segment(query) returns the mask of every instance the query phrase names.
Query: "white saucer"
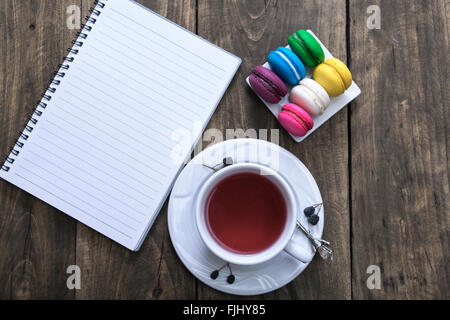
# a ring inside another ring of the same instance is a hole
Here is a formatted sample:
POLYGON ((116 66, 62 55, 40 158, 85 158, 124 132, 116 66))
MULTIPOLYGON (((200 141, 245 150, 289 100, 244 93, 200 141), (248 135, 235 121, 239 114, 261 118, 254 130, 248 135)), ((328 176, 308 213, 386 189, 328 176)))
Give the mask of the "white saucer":
MULTIPOLYGON (((202 152, 189 162, 179 176, 173 188, 169 202, 168 213, 168 224, 170 236, 174 247, 183 264, 202 282, 222 292, 239 295, 254 295, 266 293, 277 289, 287 284, 299 275, 308 265, 297 260, 286 253, 282 252, 270 261, 259 265, 251 266, 241 266, 231 265, 233 273, 236 279, 233 284, 228 284, 226 279, 229 274, 228 269, 224 268, 220 273, 218 278, 214 280, 210 277, 211 272, 223 266, 226 263, 214 255, 201 240, 195 221, 195 214, 193 210, 193 204, 201 185, 214 171, 203 166, 205 164, 212 166, 221 163, 224 157, 232 157, 234 162, 255 162, 266 165, 279 172, 291 186, 296 194, 299 209, 298 220, 316 237, 322 237, 324 222, 324 208, 319 212, 320 220, 316 226, 309 225, 303 213, 303 209, 313 204, 322 203, 322 198, 318 187, 312 175, 300 160, 286 150, 276 145, 262 140, 248 139, 236 139, 227 141, 211 146, 202 152)), ((305 246, 311 247, 310 242, 301 231, 297 230, 294 235, 293 240, 305 246)))

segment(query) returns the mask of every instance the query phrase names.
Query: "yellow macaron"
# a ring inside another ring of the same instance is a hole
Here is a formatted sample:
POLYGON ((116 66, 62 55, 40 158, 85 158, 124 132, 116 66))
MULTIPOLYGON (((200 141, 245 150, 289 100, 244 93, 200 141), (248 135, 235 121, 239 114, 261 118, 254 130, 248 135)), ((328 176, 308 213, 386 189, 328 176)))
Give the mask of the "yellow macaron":
POLYGON ((329 96, 334 97, 340 95, 345 92, 345 90, 349 88, 352 83, 352 75, 349 69, 343 62, 336 58, 331 58, 326 60, 321 64, 316 67, 313 72, 313 79, 319 83, 327 92, 329 96))

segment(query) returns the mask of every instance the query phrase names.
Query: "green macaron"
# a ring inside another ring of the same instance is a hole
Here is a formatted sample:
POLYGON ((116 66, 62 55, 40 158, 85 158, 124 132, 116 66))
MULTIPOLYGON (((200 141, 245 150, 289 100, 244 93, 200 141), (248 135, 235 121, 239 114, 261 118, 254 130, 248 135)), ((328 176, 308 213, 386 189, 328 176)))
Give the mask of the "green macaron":
POLYGON ((299 30, 291 35, 288 40, 289 45, 292 50, 302 61, 303 63, 312 68, 319 64, 324 62, 325 56, 322 48, 318 41, 306 30, 299 30))

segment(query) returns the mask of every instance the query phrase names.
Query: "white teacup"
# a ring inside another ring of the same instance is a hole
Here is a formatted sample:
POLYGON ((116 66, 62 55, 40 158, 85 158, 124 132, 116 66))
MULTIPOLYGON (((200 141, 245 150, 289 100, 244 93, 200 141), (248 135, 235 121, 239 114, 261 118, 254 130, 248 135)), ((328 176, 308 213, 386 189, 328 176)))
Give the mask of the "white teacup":
POLYGON ((294 193, 286 180, 275 171, 267 167, 258 164, 250 163, 237 163, 220 170, 207 179, 201 188, 195 203, 196 221, 198 230, 202 239, 208 248, 217 256, 227 262, 239 265, 252 265, 266 262, 274 257, 284 250, 292 256, 304 263, 309 263, 312 259, 314 255, 312 246, 306 247, 300 245, 292 240, 296 228, 298 207, 294 193), (222 180, 231 175, 245 172, 252 173, 262 174, 276 185, 284 197, 286 203, 287 213, 287 219, 283 231, 276 241, 268 248, 262 251, 251 254, 241 254, 229 251, 216 242, 207 227, 205 211, 208 197, 215 186, 222 180))

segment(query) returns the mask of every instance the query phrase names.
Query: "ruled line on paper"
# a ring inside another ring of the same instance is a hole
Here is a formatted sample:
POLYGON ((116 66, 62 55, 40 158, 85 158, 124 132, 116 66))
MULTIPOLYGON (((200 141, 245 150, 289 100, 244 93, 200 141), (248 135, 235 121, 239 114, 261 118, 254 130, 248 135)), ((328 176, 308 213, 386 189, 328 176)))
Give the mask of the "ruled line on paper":
MULTIPOLYGON (((116 69, 115 72, 119 73, 123 76, 133 81, 146 89, 146 90, 151 91, 161 97, 163 100, 157 100, 152 96, 143 93, 143 92, 132 87, 119 80, 114 76, 109 73, 105 72, 105 69, 100 69, 96 66, 90 63, 83 59, 83 63, 98 71, 103 75, 105 75, 119 82, 121 86, 125 86, 129 88, 138 94, 157 103, 159 105, 173 112, 177 112, 170 107, 171 104, 167 102, 170 101, 176 106, 181 106, 183 111, 188 111, 194 114, 194 116, 199 116, 199 114, 190 109, 183 106, 183 102, 177 101, 157 91, 143 83, 128 75, 116 69), (168 101, 164 101, 165 98, 168 101)), ((185 118, 188 122, 192 122, 193 119, 187 117, 182 113, 177 113, 178 116, 185 118)), ((102 65, 108 66, 108 64, 101 62, 102 65)))
MULTIPOLYGON (((107 93, 103 90, 91 83, 89 83, 89 87, 91 87, 102 93, 105 97, 110 98, 129 108, 135 110, 133 111, 139 112, 139 115, 143 115, 147 118, 149 122, 144 124, 144 125, 148 126, 151 124, 155 123, 167 129, 171 132, 176 129, 174 128, 168 127, 168 126, 156 120, 156 113, 153 118, 147 115, 142 113, 142 110, 139 110, 127 104, 121 100, 113 96, 112 93, 107 93)), ((130 96, 127 95, 122 92, 121 94, 125 96, 129 99, 135 101, 139 104, 139 102, 130 96)), ((74 74, 73 77, 77 78, 78 80, 83 81, 83 79, 79 77, 74 74)), ((145 105, 143 106, 145 106, 149 109, 153 111, 154 110, 149 107, 145 105)), ((139 122, 139 121, 134 118, 135 120, 139 122)), ((70 85, 74 86, 72 83, 70 85)), ((79 86, 78 89, 80 89, 79 86)), ((83 92, 86 93, 86 91, 83 92)))
MULTIPOLYGON (((167 64, 162 63, 158 64, 163 68, 170 71, 175 74, 179 76, 185 73, 192 75, 204 81, 206 85, 210 85, 214 88, 217 88, 217 84, 212 82, 212 79, 201 76, 194 70, 186 68, 186 65, 179 64, 174 60, 172 60, 160 53, 156 51, 151 47, 147 46, 142 43, 135 41, 106 23, 102 24, 116 33, 124 37, 128 40, 133 41, 137 45, 141 47, 146 51, 149 51, 157 55, 168 63, 177 67, 177 70, 173 70, 167 66, 167 64)), ((116 44, 119 44, 125 47, 129 50, 137 54, 143 58, 157 63, 159 62, 152 59, 136 50, 132 47, 117 39, 112 37, 111 35, 100 30, 97 30, 98 33, 105 37, 109 39, 116 44)), ((182 76, 181 77, 188 81, 192 81, 182 76)), ((201 89, 208 90, 202 86, 201 89)))
MULTIPOLYGON (((124 126, 138 133, 139 138, 146 137, 168 152, 170 153, 171 149, 168 145, 164 144, 157 140, 138 130, 121 120, 115 117, 110 114, 105 112, 99 108, 95 108, 92 104, 83 99, 71 92, 66 90, 65 92, 74 98, 80 101, 86 105, 103 114, 111 118, 120 123, 124 126)), ((122 130, 116 128, 112 125, 100 118, 95 116, 84 108, 83 109, 83 113, 88 115, 93 118, 103 123, 117 131, 121 134, 127 136, 131 139, 135 140, 137 138, 128 134, 122 130)), ((138 142, 155 152, 164 156, 160 151, 161 150, 156 149, 145 142, 143 138, 138 142)), ((78 107, 80 106, 75 104, 61 97, 57 99, 59 99, 74 107, 78 107)), ((160 163, 164 166, 167 165, 160 163)), ((171 169, 168 166, 167 169, 171 169)), ((155 161, 160 162, 154 159, 155 161)))
MULTIPOLYGON (((88 67, 87 69, 90 70, 90 68, 92 68, 96 70, 102 74, 107 76, 111 79, 112 79, 118 83, 123 87, 126 87, 135 92, 157 103, 157 105, 161 107, 161 106, 165 107, 165 104, 161 104, 161 102, 157 101, 156 101, 151 97, 141 93, 141 92, 137 91, 132 87, 122 82, 116 78, 110 75, 103 72, 103 71, 92 65, 83 61, 88 67)), ((177 116, 180 116, 184 118, 188 123, 192 123, 193 120, 188 118, 182 113, 178 112, 180 113, 176 113, 177 116)), ((183 127, 189 130, 185 125, 177 121, 176 119, 170 118, 170 120, 183 127)), ((93 74, 85 70, 83 70, 83 73, 94 78, 96 78, 93 74)), ((135 99, 134 100, 141 104, 143 104, 143 102, 135 99)), ((158 112, 158 109, 154 111, 158 112)))
MULTIPOLYGON (((98 146, 93 145, 85 140, 78 137, 72 135, 72 137, 76 137, 77 139, 81 141, 109 157, 112 159, 121 163, 125 166, 145 177, 152 180, 156 183, 161 184, 161 182, 152 177, 145 173, 131 166, 127 163, 118 159, 110 154, 105 152, 98 148, 98 146)), ((53 122, 47 119, 47 122, 51 125, 55 127, 64 132, 68 132, 65 129, 59 126, 53 122)), ((147 184, 145 184, 147 187, 155 192, 159 191, 158 190, 151 186, 147 184)), ((112 147, 113 149, 120 150, 104 142, 103 141, 104 144, 112 147)), ((64 121, 62 118, 57 117, 59 120, 64 121)), ((72 143, 66 140, 66 143, 72 144, 72 143)), ((127 155, 127 154, 121 151, 118 151, 121 153, 127 155)), ((65 121, 66 123, 71 124, 70 122, 65 121)), ((53 135, 55 135, 51 132, 47 132, 49 133, 53 135)), ((97 139, 95 140, 102 141, 98 139, 97 139)), ((133 159, 130 155, 129 157, 133 159)), ((91 137, 95 138, 94 136, 91 137)), ((143 182, 140 183, 144 184, 143 182)))
MULTIPOLYGON (((115 147, 101 139, 96 136, 90 135, 91 138, 94 138, 102 143, 127 156, 137 162, 141 164, 154 173, 158 173, 162 177, 166 176, 154 168, 149 166, 145 163, 130 155, 122 150, 115 147)), ((154 177, 149 176, 148 174, 141 171, 135 168, 135 170, 143 175, 149 179, 153 180, 156 183, 161 184, 161 182, 154 177)), ((62 118, 56 115, 52 115, 60 120, 70 124, 73 127, 81 131, 83 131, 82 129, 76 126, 72 123, 66 121, 62 118)), ((57 127, 68 135, 73 136, 65 129, 51 121, 49 123, 57 127)), ((82 139, 75 135, 78 139, 88 144, 89 144, 86 140, 82 139)), ((109 153, 103 152, 106 154, 113 158, 109 153)), ((119 141, 111 136, 109 136, 113 139, 119 141)), ((69 112, 66 113, 71 114, 73 117, 74 115, 69 112)), ((122 142, 124 145, 128 145, 126 143, 122 142)), ((144 155, 147 157, 149 155, 144 155)), ((118 159, 115 160, 119 161, 118 159)))
MULTIPOLYGON (((179 48, 179 49, 184 51, 214 67, 219 70, 225 73, 224 69, 209 61, 195 53, 187 49, 175 42, 165 37, 153 30, 138 22, 118 11, 113 8, 111 8, 112 11, 121 16, 125 18, 144 29, 154 34, 179 48)), ((138 34, 140 33, 135 30, 137 29, 132 29, 127 26, 120 21, 113 19, 111 15, 106 18, 108 18, 114 21, 122 26, 130 30, 134 33, 138 34)), ((197 67, 203 68, 201 66, 197 65, 197 67)), ((148 37, 143 36, 143 37, 148 39, 148 37)), ((204 70, 209 72, 211 71, 209 70, 204 70)), ((190 60, 185 60, 188 61, 190 60)))
MULTIPOLYGON (((80 157, 77 155, 58 145, 55 141, 51 141, 45 138, 38 134, 38 137, 43 140, 55 147, 61 150, 65 153, 69 154, 98 171, 108 176, 117 182, 124 185, 130 189, 151 201, 155 200, 146 193, 144 193, 140 190, 128 184, 122 180, 114 176, 100 168, 87 161, 86 157, 80 157)), ((93 154, 88 154, 88 156, 94 158, 96 162, 102 163, 107 166, 113 170, 112 172, 119 173, 131 179, 128 175, 118 168, 115 167, 108 163, 106 163, 101 159, 92 155, 93 154)), ((55 154, 40 145, 35 145, 38 147, 56 156, 55 154)), ((150 189, 151 188, 136 179, 132 179, 145 187, 150 189)), ((54 136, 64 142, 68 141, 58 136, 54 136)), ((136 199, 134 200, 140 203, 144 206, 148 205, 136 199)), ((80 147, 72 145, 72 146, 81 151, 85 151, 80 148, 80 147)))
MULTIPOLYGON (((105 195, 114 201, 118 202, 121 205, 128 208, 130 210, 139 214, 144 217, 147 215, 136 208, 131 206, 105 191, 90 183, 84 180, 79 176, 75 175, 71 172, 57 164, 53 162, 51 158, 45 158, 39 154, 31 150, 30 149, 30 153, 56 168, 68 175, 74 178, 75 180, 85 184, 97 191, 105 195)), ((57 156, 56 158, 68 165, 75 168, 80 171, 88 175, 92 178, 91 174, 80 168, 72 164, 57 156)), ((121 192, 122 191, 110 185, 108 185, 103 181, 97 178, 93 179, 99 182, 104 185, 117 191, 121 192)), ((144 221, 137 220, 133 217, 121 211, 122 214, 129 217, 129 218, 134 220, 138 223, 142 223, 144 221)), ((31 160, 27 160, 31 162, 31 160)))
MULTIPOLYGON (((134 68, 130 67, 129 64, 125 64, 124 62, 117 59, 100 49, 96 47, 92 47, 91 49, 96 51, 116 62, 121 65, 131 70, 132 70, 146 79, 158 84, 162 87, 168 90, 172 93, 195 104, 199 104, 201 102, 191 100, 191 99, 184 96, 180 94, 175 90, 177 86, 183 88, 188 94, 192 95, 201 99, 205 102, 210 101, 202 95, 198 94, 190 88, 188 88, 182 84, 175 78, 170 78, 154 69, 150 69, 144 65, 140 64, 139 67, 149 70, 153 73, 158 75, 160 77, 172 82, 172 87, 163 86, 161 83, 155 81, 155 79, 151 78, 146 74, 139 71, 134 68)), ((121 53, 111 46, 107 46, 112 50, 121 55, 121 53)), ((127 59, 134 61, 132 62, 138 62, 128 56, 122 55, 127 59)), ((86 54, 94 59, 98 59, 97 57, 91 54, 86 54)))
POLYGON ((75 205, 60 197, 35 182, 32 181, 16 172, 15 171, 15 176, 16 176, 24 180, 45 192, 49 194, 60 201, 61 201, 71 206, 77 210, 94 219, 113 230, 117 232, 130 239, 134 238, 133 237, 114 227, 104 221, 89 213, 75 205))
MULTIPOLYGON (((68 135, 76 138, 86 144, 99 151, 109 157, 119 162, 143 176, 153 181, 154 183, 161 184, 161 182, 154 177, 149 176, 148 174, 136 168, 125 162, 106 152, 89 142, 83 139, 78 136, 71 135, 68 131, 55 123, 49 120, 47 120, 49 124, 57 128, 68 135)), ((94 136, 89 137, 93 138, 107 146, 130 158, 139 163, 142 163, 137 159, 129 155, 129 154, 94 136)), ((75 128, 78 128, 74 124, 64 120, 63 118, 53 115, 61 121, 63 121, 70 125, 71 125, 75 128)), ((153 187, 146 184, 149 188, 156 192, 158 190, 153 187)), ((152 170, 153 172, 157 172, 150 167, 146 166, 146 168, 152 170)))
MULTIPOLYGON (((91 177, 122 194, 133 201, 142 206, 146 209, 148 209, 148 205, 139 200, 120 189, 116 188, 115 186, 110 183, 109 184, 100 178, 93 175, 92 172, 89 172, 83 169, 69 161, 63 158, 57 154, 39 145, 34 145, 43 151, 47 153, 56 159, 58 159, 86 174, 91 175, 91 177)), ((94 166, 87 162, 86 159, 83 159, 73 154, 67 153, 81 161, 82 163, 94 168, 96 172, 100 172, 122 184, 122 181, 94 166)), ((153 198, 146 196, 148 195, 143 194, 150 202, 153 198)), ((30 149, 30 152, 36 155, 38 154, 30 149)), ((137 211, 138 213, 143 214, 138 210, 137 211)), ((144 214, 146 216, 149 214, 144 214)), ((59 149, 64 150, 58 147, 59 149)), ((39 156, 42 158, 44 157, 39 156)))
MULTIPOLYGON (((98 128, 87 120, 79 117, 73 113, 63 108, 61 108, 62 111, 79 120, 90 126, 92 128, 104 134, 110 138, 120 143, 137 152, 139 156, 147 157, 151 161, 158 162, 161 166, 171 169, 167 165, 157 161, 153 158, 147 154, 142 153, 142 150, 133 147, 129 144, 119 139, 107 132, 98 128)), ((128 153, 122 150, 117 148, 101 139, 96 135, 90 135, 90 137, 93 137, 102 143, 112 148, 121 153, 126 155, 137 162, 141 164, 153 172, 158 174, 162 177, 164 177, 165 173, 159 171, 153 166, 148 166, 148 164, 132 156, 128 153)), ((86 133, 86 131, 77 126, 73 123, 68 122, 71 126, 82 132, 86 133)), ((161 183, 154 178, 147 176, 148 178, 153 180, 157 183, 161 183)), ((66 120, 56 115, 51 115, 58 118, 63 121, 66 120)), ((135 143, 139 144, 139 140, 134 140, 135 143)), ((64 129, 60 127, 64 132, 69 133, 64 129)), ((52 124, 56 126, 55 122, 52 124)))
MULTIPOLYGON (((148 122, 146 123, 141 121, 141 120, 131 116, 130 114, 126 113, 122 110, 116 108, 111 104, 106 103, 104 100, 101 100, 88 91, 81 88, 81 87, 77 86, 72 83, 68 83, 67 86, 71 87, 76 90, 83 93, 85 95, 89 96, 89 99, 93 102, 99 103, 110 108, 115 110, 119 114, 124 117, 128 118, 145 127, 145 129, 150 131, 155 134, 159 135, 163 139, 168 140, 167 134, 165 135, 160 131, 156 130, 152 127, 152 123, 148 122)), ((123 103, 119 100, 115 99, 111 97, 114 101, 115 100, 128 108, 130 108, 139 113, 139 111, 123 103)), ((171 150, 170 146, 166 144, 160 144, 160 140, 156 140, 158 144, 170 150, 171 150)), ((97 110, 103 113, 108 115, 114 119, 110 114, 98 108, 97 110)), ((108 98, 109 96, 103 93, 103 92, 99 90, 97 91, 101 92, 108 98)), ((145 134, 146 137, 150 137, 149 136, 145 134)), ((156 141, 153 138, 152 141, 156 141)), ((128 128, 130 126, 127 124, 128 128)), ((88 86, 92 86, 91 84, 88 86)))
MULTIPOLYGON (((170 60, 165 56, 161 55, 149 48, 143 47, 147 50, 156 54, 160 57, 173 64, 177 66, 178 70, 173 70, 167 67, 167 65, 153 59, 148 55, 144 55, 133 48, 114 38, 113 38, 108 34, 99 30, 98 29, 98 33, 111 40, 116 44, 120 44, 141 57, 146 60, 150 61, 173 74, 175 77, 180 78, 210 94, 213 94, 214 92, 204 87, 193 81, 193 79, 186 78, 180 70, 180 69, 185 67, 175 62, 170 60)), ((103 41, 98 38, 96 41, 106 47, 107 47, 134 62, 140 64, 150 70, 145 64, 142 64, 143 61, 139 61, 124 54, 118 49, 103 41)), ((196 74, 191 70, 187 70, 191 76, 193 75, 204 81, 213 88, 217 87, 211 82, 211 79, 204 78, 196 74)), ((116 33, 123 35, 119 32, 116 33)))
MULTIPOLYGON (((168 96, 171 95, 175 95, 180 97, 186 100, 192 104, 196 108, 198 108, 198 102, 194 101, 189 98, 185 96, 184 97, 179 94, 174 90, 154 80, 149 78, 145 75, 138 71, 132 68, 127 66, 127 68, 142 76, 168 91, 166 92, 160 92, 152 88, 154 86, 149 86, 143 82, 139 81, 134 77, 129 77, 128 73, 124 73, 115 68, 114 72, 120 73, 123 76, 127 78, 132 80, 148 90, 151 91, 159 96, 172 102, 176 105, 179 105, 183 107, 183 110, 190 112, 195 116, 199 117, 202 116, 198 112, 193 110, 192 108, 188 108, 187 106, 183 106, 184 101, 178 101, 173 99, 168 96)), ((86 55, 96 60, 96 62, 109 67, 109 64, 86 52, 86 55)), ((124 63, 115 61, 122 65, 124 63)), ((169 104, 166 104, 167 109, 169 104)))
MULTIPOLYGON (((72 183, 75 181, 69 181, 46 168, 38 164, 26 157, 25 156, 24 160, 33 167, 33 166, 39 168, 39 172, 45 172, 55 178, 60 180, 85 194, 89 197, 93 198, 104 206, 106 206, 126 217, 132 220, 136 223, 141 223, 144 221, 137 220, 133 217, 125 213, 121 210, 114 206, 95 196, 91 193, 80 187, 76 184, 72 183)), ((115 220, 136 231, 136 229, 128 224, 117 217, 108 214, 108 216, 114 217, 115 220)), ((88 184, 86 182, 76 177, 78 181, 88 184)), ((73 176, 73 175, 64 170, 65 173, 73 176)), ((52 179, 54 185, 56 181, 52 179)), ((97 191, 101 191, 95 188, 93 188, 97 191)), ((48 163, 52 163, 48 160, 47 161, 48 163)))
MULTIPOLYGON (((59 105, 60 110, 81 121, 86 124, 90 127, 97 131, 102 133, 108 137, 122 144, 135 151, 139 156, 143 156, 147 158, 151 161, 154 161, 164 168, 170 171, 170 166, 162 162, 147 154, 142 153, 142 150, 134 147, 130 145, 130 143, 121 140, 114 135, 107 131, 101 129, 87 119, 85 117, 84 119, 80 117, 76 114, 67 110, 67 108, 63 108, 59 105)), ((127 153, 129 157, 143 165, 154 172, 162 176, 166 174, 158 170, 154 167, 149 167, 148 164, 132 156, 127 153)), ((136 138, 127 134, 120 129, 116 129, 120 134, 129 137, 133 143, 147 146, 147 144, 143 143, 140 138, 136 138)), ((109 127, 115 129, 111 124, 107 123, 85 111, 90 117, 96 119, 100 121, 109 127)), ((162 158, 167 158, 167 155, 163 154, 159 151, 151 147, 147 147, 154 152, 159 154, 162 158)), ((89 133, 87 131, 71 123, 73 127, 85 133, 89 133)), ((60 100, 76 108, 76 106, 66 100, 62 98, 57 98, 60 100)), ((108 143, 107 145, 118 151, 122 150, 115 147, 108 143)), ((96 135, 94 135, 99 141, 106 144, 103 140, 96 135)), ((53 115, 55 116, 61 119, 59 116, 53 115)), ((121 153, 124 153, 123 149, 121 153)))
MULTIPOLYGON (((120 220, 94 205, 90 202, 87 202, 86 199, 82 199, 67 190, 67 188, 64 188, 47 179, 33 171, 23 166, 20 166, 21 169, 30 173, 35 176, 40 180, 44 181, 48 183, 48 186, 51 186, 56 188, 66 193, 72 197, 76 199, 82 203, 88 205, 88 206, 93 208, 97 211, 113 220, 130 229, 133 231, 137 231, 135 228, 127 224, 120 220)), ((73 186, 72 184, 68 183, 69 185, 73 186)), ((90 196, 94 199, 95 197, 90 196)), ((58 177, 54 175, 54 177, 58 177)), ((64 180, 60 178, 60 179, 64 181, 64 180)))

